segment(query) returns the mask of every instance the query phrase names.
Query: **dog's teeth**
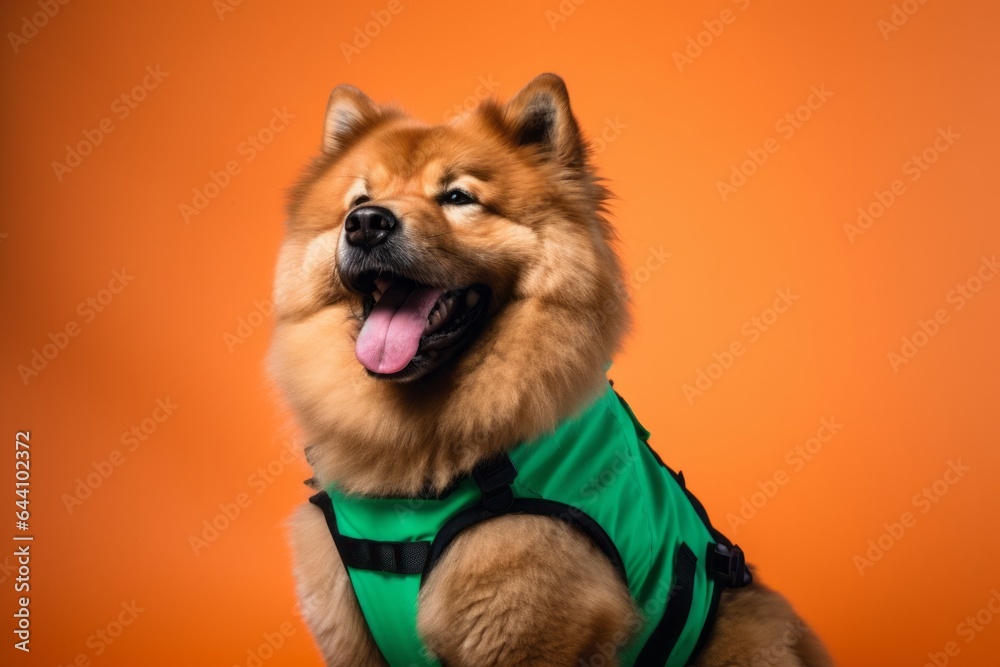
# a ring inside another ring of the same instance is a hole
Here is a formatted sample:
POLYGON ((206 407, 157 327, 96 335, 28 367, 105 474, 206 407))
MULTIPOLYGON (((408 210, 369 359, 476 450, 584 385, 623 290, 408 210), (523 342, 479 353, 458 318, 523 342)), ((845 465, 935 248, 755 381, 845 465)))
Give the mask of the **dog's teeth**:
POLYGON ((454 305, 454 296, 444 295, 437 301, 429 314, 425 328, 424 335, 429 334, 437 330, 450 315, 452 306, 454 305))
POLYGON ((377 302, 379 301, 383 293, 382 290, 376 289, 372 294, 373 299, 377 302))
POLYGON ((380 276, 374 280, 376 286, 379 293, 384 293, 391 283, 391 281, 385 278, 380 276))
POLYGON ((425 328, 426 331, 432 331, 441 324, 442 318, 440 311, 436 310, 430 314, 428 318, 427 325, 425 328))
POLYGON ((469 289, 466 293, 466 306, 471 308, 471 307, 475 306, 479 299, 479 293, 473 289, 469 289))

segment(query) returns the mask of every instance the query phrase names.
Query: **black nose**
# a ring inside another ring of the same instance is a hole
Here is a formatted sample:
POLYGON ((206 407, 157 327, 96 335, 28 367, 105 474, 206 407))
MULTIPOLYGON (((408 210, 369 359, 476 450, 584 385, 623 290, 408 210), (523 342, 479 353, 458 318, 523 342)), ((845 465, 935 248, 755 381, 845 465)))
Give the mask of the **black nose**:
POLYGON ((345 219, 346 240, 351 246, 370 249, 384 242, 396 227, 398 222, 393 213, 386 208, 377 206, 361 206, 350 212, 345 219))

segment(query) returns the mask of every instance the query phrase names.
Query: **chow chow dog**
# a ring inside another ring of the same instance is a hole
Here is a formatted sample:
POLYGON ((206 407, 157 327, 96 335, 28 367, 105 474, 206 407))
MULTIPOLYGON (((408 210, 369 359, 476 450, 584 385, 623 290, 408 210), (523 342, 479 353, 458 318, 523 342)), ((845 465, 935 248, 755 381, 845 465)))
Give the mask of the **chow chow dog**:
POLYGON ((608 192, 596 176, 562 78, 543 73, 505 104, 489 101, 443 125, 426 125, 344 84, 328 99, 321 153, 290 193, 287 232, 277 261, 270 370, 304 430, 315 496, 295 512, 291 527, 297 589, 303 615, 328 665, 552 666, 654 664, 819 666, 832 664, 819 640, 784 599, 754 579, 739 550, 714 529, 678 473, 672 471, 644 444, 648 433, 608 384, 606 372, 629 326, 628 297, 605 208, 608 192), (597 487, 580 475, 601 473, 597 487))

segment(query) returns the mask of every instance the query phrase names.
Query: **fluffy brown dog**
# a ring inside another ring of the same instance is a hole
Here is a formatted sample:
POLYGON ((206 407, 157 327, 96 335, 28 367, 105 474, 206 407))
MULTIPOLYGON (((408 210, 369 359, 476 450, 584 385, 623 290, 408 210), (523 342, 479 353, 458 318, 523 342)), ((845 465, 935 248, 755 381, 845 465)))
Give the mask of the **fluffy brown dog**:
MULTIPOLYGON (((445 125, 428 126, 373 102, 353 86, 336 87, 329 101, 321 155, 291 193, 287 235, 277 263, 272 373, 295 410, 310 442, 307 453, 318 489, 334 486, 345 494, 408 497, 439 493, 488 458, 550 431, 606 389, 605 366, 619 346, 629 320, 621 267, 612 248, 614 233, 602 213, 607 192, 596 180, 562 80, 547 73, 534 79, 503 107, 491 102, 445 125)), ((459 534, 421 586, 417 619, 420 638, 435 658, 451 666, 592 664, 604 646, 621 644, 635 628, 636 606, 605 554, 576 529, 551 517, 513 514, 484 521, 459 534)), ((306 619, 329 665, 385 665, 369 630, 321 510, 305 504, 292 520, 298 591, 306 619)), ((698 657, 698 665, 830 665, 822 646, 781 597, 759 584, 724 592, 711 638, 698 657)))

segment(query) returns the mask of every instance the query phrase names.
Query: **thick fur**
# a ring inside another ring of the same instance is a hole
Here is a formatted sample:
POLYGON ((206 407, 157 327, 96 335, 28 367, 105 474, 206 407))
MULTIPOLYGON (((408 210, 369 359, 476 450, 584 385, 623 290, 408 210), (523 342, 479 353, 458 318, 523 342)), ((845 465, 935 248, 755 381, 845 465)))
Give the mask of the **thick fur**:
POLYGON ((636 613, 627 589, 603 553, 595 545, 584 542, 574 528, 546 517, 533 516, 513 517, 508 516, 480 524, 460 535, 450 548, 449 558, 433 570, 421 593, 417 627, 432 652, 447 657, 448 664, 494 667, 513 665, 574 665, 600 655, 604 645, 621 645, 635 625, 636 613), (552 567, 553 562, 573 563, 573 576, 568 577, 565 569, 552 567))
MULTIPOLYGON (((276 267, 274 332, 270 368, 310 440, 307 455, 319 487, 334 483, 348 493, 403 496, 445 487, 485 457, 546 432, 581 408, 605 387, 604 365, 618 348, 629 324, 627 295, 610 225, 603 215, 607 193, 594 176, 561 78, 542 74, 503 106, 490 102, 446 125, 426 126, 394 110, 378 106, 353 87, 340 86, 330 95, 322 153, 291 193, 287 234, 276 267), (410 383, 372 377, 355 358, 354 347, 363 318, 362 297, 345 284, 343 221, 361 194, 399 217, 409 278, 446 288, 482 283, 492 294, 482 330, 453 360, 410 383), (477 200, 473 206, 442 206, 440 192, 457 185, 477 200)), ((637 613, 628 592, 601 553, 585 537, 552 518, 520 516, 492 520, 466 531, 452 544, 421 590, 418 627, 429 650, 452 666, 615 664, 614 656, 599 653, 628 641, 637 613)), ((329 665, 382 665, 319 509, 304 505, 292 521, 298 591, 306 619, 329 665)), ((760 586, 728 594, 700 665, 745 664, 788 633, 787 622, 800 622, 782 598, 760 586)), ((827 665, 824 651, 809 631, 789 635, 782 661, 758 664, 827 665)))

